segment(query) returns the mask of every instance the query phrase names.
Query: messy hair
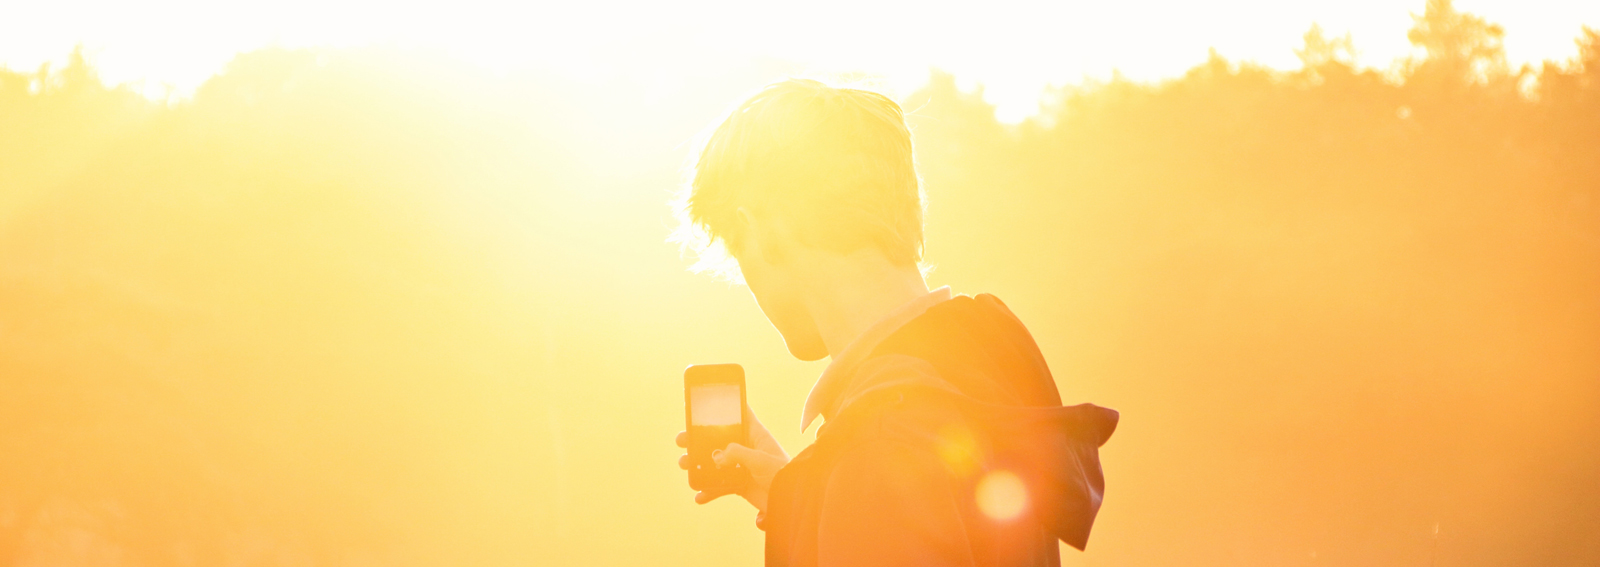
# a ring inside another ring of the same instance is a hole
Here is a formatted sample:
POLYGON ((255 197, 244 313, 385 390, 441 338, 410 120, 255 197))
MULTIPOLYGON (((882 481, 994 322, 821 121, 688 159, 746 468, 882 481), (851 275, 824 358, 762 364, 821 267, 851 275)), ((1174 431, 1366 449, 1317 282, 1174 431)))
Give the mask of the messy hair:
POLYGON ((885 95, 865 89, 835 87, 812 79, 788 79, 765 87, 729 113, 707 137, 677 205, 680 225, 673 238, 698 256, 693 270, 713 272, 737 281, 739 272, 726 250, 739 248, 745 235, 737 211, 742 207, 754 214, 781 219, 803 244, 844 254, 872 246, 897 265, 919 266, 922 261, 924 197, 914 164, 911 137, 901 107, 885 95))

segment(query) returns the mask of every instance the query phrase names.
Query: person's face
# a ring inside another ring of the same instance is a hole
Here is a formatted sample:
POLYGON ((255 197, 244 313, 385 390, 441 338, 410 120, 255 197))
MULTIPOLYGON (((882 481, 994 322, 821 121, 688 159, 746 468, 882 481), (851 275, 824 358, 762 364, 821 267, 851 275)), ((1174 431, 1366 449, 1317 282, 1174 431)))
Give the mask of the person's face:
POLYGON ((809 310, 804 301, 803 280, 797 272, 794 262, 773 261, 766 252, 795 244, 791 242, 774 242, 783 237, 746 215, 742 215, 750 227, 738 249, 729 248, 739 264, 743 277, 761 309, 783 338, 790 353, 800 360, 809 361, 819 360, 829 354, 809 310))

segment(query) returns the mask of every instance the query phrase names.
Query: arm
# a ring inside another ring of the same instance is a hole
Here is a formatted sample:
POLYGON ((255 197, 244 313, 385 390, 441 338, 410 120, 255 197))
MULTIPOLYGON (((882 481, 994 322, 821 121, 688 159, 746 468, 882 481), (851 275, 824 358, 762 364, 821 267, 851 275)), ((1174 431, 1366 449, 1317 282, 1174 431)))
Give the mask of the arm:
POLYGON ((881 439, 862 443, 843 455, 827 482, 818 534, 818 563, 820 567, 855 565, 894 566, 966 567, 975 564, 951 475, 932 451, 901 440, 881 439))

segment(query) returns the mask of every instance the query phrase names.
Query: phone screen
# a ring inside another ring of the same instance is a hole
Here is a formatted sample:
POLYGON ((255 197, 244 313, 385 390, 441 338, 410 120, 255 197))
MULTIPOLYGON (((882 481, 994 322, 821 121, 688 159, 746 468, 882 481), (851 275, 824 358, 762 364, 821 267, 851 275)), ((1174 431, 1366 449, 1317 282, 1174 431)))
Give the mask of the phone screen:
POLYGON ((709 384, 690 387, 691 426, 730 426, 742 424, 741 389, 738 384, 709 384))
POLYGON ((735 364, 692 365, 685 371, 686 424, 688 433, 689 475, 690 485, 697 490, 719 489, 733 489, 749 480, 748 472, 741 466, 717 467, 711 456, 714 451, 721 450, 731 443, 748 444, 746 425, 743 420, 745 402, 743 368, 735 364))

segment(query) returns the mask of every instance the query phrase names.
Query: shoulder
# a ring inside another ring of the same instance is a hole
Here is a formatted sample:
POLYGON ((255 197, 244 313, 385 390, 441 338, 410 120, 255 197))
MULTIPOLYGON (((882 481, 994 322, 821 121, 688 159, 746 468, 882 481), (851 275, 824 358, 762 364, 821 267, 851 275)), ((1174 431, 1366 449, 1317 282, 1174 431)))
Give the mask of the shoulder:
POLYGON ((883 405, 874 408, 873 424, 853 432, 853 440, 836 455, 822 483, 817 530, 819 558, 828 560, 819 563, 897 565, 973 565, 968 530, 966 488, 939 445, 940 423, 949 424, 953 416, 908 397, 899 401, 892 390, 885 390, 883 405))
POLYGON ((971 438, 966 422, 967 417, 948 396, 927 395, 931 392, 953 393, 948 384, 939 379, 937 373, 921 371, 911 364, 904 363, 896 370, 886 370, 897 377, 855 395, 836 420, 819 433, 818 443, 832 445, 834 469, 848 471, 856 468, 887 471, 913 471, 921 478, 942 477, 961 472, 962 466, 952 467, 949 458, 952 446, 971 438))

